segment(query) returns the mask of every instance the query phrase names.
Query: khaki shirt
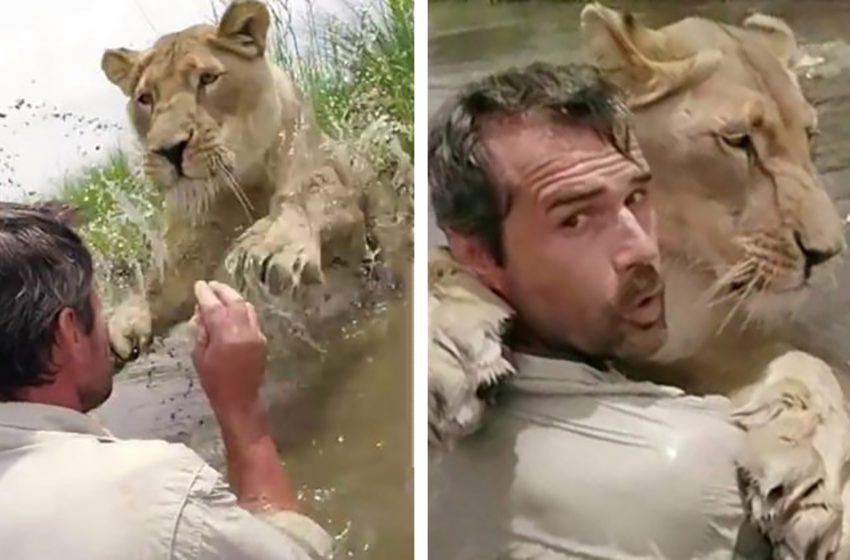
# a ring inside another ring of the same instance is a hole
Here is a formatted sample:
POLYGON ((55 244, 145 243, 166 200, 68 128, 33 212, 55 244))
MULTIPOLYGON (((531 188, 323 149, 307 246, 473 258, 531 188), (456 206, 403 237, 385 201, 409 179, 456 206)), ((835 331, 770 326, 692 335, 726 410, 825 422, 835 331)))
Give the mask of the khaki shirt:
POLYGON ((766 542, 747 525, 738 491, 734 458, 743 435, 726 420, 727 399, 687 397, 675 388, 631 382, 617 372, 601 372, 579 362, 519 356, 517 375, 503 390, 480 431, 464 440, 451 452, 431 451, 429 477, 429 557, 443 560, 548 559, 577 558, 612 559, 751 559, 771 557, 766 542))
POLYGON ((156 560, 160 559, 303 560, 328 556, 331 538, 310 519, 292 512, 280 512, 263 521, 238 506, 221 475, 185 446, 156 440, 120 440, 113 437, 88 416, 66 408, 30 403, 0 403, 0 556, 5 560, 156 560))

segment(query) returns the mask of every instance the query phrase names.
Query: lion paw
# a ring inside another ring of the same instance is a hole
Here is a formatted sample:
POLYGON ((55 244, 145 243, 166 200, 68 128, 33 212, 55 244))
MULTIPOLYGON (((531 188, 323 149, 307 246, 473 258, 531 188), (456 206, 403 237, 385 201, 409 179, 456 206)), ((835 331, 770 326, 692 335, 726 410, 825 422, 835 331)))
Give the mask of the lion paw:
POLYGON ((108 322, 108 329, 110 346, 118 369, 128 362, 134 360, 151 345, 152 322, 150 308, 148 303, 142 296, 133 296, 117 307, 111 315, 108 322))
POLYGON ((783 559, 846 557, 847 537, 843 528, 845 511, 843 492, 847 459, 850 453, 847 437, 849 424, 840 388, 829 365, 801 352, 789 352, 771 362, 765 377, 743 406, 733 413, 733 419, 745 432, 744 444, 737 459, 739 479, 745 505, 750 517, 774 545, 775 558, 783 559))
POLYGON ((744 503, 750 518, 774 546, 775 559, 795 559, 808 558, 827 559, 836 553, 841 543, 843 507, 838 496, 834 496, 830 490, 822 459, 813 447, 803 444, 791 444, 774 434, 750 433, 738 463, 738 477, 744 503))
POLYGON ((303 214, 293 207, 292 211, 284 210, 282 214, 273 218, 265 218, 257 222, 238 239, 235 247, 228 257, 226 265, 228 269, 243 289, 251 284, 263 286, 270 294, 277 295, 288 291, 293 292, 301 285, 321 284, 323 280, 319 242, 303 214))

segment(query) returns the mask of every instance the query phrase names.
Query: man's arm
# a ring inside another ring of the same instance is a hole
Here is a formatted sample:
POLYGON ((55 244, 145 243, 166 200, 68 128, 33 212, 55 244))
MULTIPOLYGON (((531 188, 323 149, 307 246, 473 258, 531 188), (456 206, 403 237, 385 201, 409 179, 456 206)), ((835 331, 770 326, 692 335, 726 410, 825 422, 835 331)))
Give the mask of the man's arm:
POLYGON ((194 558, 198 560, 226 559, 233 560, 326 560, 332 556, 332 541, 325 531, 309 518, 292 511, 276 511, 262 514, 252 513, 237 505, 237 498, 221 475, 209 466, 204 465, 197 474, 181 510, 171 547, 175 554, 173 558, 194 558))
POLYGON ((197 343, 192 356, 202 386, 220 425, 225 446, 229 480, 241 506, 253 511, 292 510, 297 507, 288 478, 281 467, 276 446, 271 437, 265 407, 260 398, 259 390, 265 371, 267 350, 266 339, 259 327, 253 306, 232 289, 221 283, 196 282, 195 292, 198 302, 195 321, 198 328, 197 343))
POLYGON ((288 477, 281 466, 277 448, 270 434, 266 410, 262 403, 257 402, 249 410, 229 411, 225 414, 217 414, 225 446, 228 477, 234 492, 238 497, 240 506, 252 511, 261 512, 284 510, 297 511, 298 505, 288 477))
MULTIPOLYGON (((330 537, 313 522, 297 513, 297 502, 289 480, 281 465, 276 445, 271 437, 266 408, 260 398, 259 391, 266 367, 267 341, 259 326, 254 308, 229 286, 215 282, 197 282, 194 288, 198 303, 193 321, 197 328, 197 340, 192 356, 200 381, 218 421, 224 441, 229 482, 240 506, 282 530, 314 555, 324 556, 330 547, 330 537)), ((202 494, 199 500, 212 516, 222 508, 215 495, 233 495, 217 487, 207 495, 202 494)), ((232 521, 234 514, 225 512, 224 517, 232 521)), ((233 523, 227 522, 222 527, 230 527, 233 523)))

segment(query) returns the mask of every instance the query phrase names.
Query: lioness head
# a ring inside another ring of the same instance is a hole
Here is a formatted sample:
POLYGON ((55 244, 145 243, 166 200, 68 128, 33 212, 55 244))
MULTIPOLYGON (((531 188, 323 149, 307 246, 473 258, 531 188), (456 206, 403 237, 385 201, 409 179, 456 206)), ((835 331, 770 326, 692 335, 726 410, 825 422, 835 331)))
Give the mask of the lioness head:
POLYGON ((106 51, 102 59, 102 68, 108 78, 128 96, 128 109, 132 123, 145 148, 145 172, 177 207, 195 214, 201 213, 219 193, 228 192, 245 205, 250 204, 242 190, 253 181, 262 160, 277 141, 284 109, 275 86, 275 76, 264 55, 270 18, 265 6, 256 0, 231 3, 217 26, 199 25, 161 37, 151 48, 141 51, 119 49, 106 51))
POLYGON ((783 21, 763 15, 750 16, 740 28, 691 17, 656 30, 640 25, 634 18, 592 3, 581 12, 585 49, 606 78, 622 89, 634 114, 636 135, 653 172, 661 242, 670 263, 699 271, 708 279, 710 297, 733 302, 753 318, 764 320, 779 319, 797 306, 809 290, 812 274, 821 274, 822 265, 844 249, 842 223, 817 176, 810 154, 812 136, 817 132, 817 114, 803 96, 793 72, 796 43, 793 33, 783 21))

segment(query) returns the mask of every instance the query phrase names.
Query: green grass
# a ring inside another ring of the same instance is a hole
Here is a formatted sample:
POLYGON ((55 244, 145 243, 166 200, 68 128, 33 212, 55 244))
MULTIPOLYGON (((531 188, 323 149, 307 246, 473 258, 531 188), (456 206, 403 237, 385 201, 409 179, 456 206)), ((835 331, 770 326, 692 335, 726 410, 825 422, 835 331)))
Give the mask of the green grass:
POLYGON ((384 122, 388 133, 398 136, 404 150, 411 158, 413 149, 414 56, 413 0, 383 0, 364 7, 348 6, 348 14, 333 16, 316 12, 313 2, 308 2, 307 19, 299 23, 306 26, 306 39, 295 34, 296 24, 285 0, 270 0, 269 5, 274 20, 272 55, 278 63, 290 72, 311 101, 321 127, 328 135, 341 140, 358 136, 376 122, 384 122))
POLYGON ((145 230, 161 209, 162 201, 156 190, 149 186, 131 166, 126 154, 117 151, 103 164, 86 168, 73 176, 66 178, 59 189, 58 198, 76 209, 80 225, 79 230, 93 254, 100 273, 115 281, 123 280, 130 281, 138 264, 149 260, 150 248, 145 230))

